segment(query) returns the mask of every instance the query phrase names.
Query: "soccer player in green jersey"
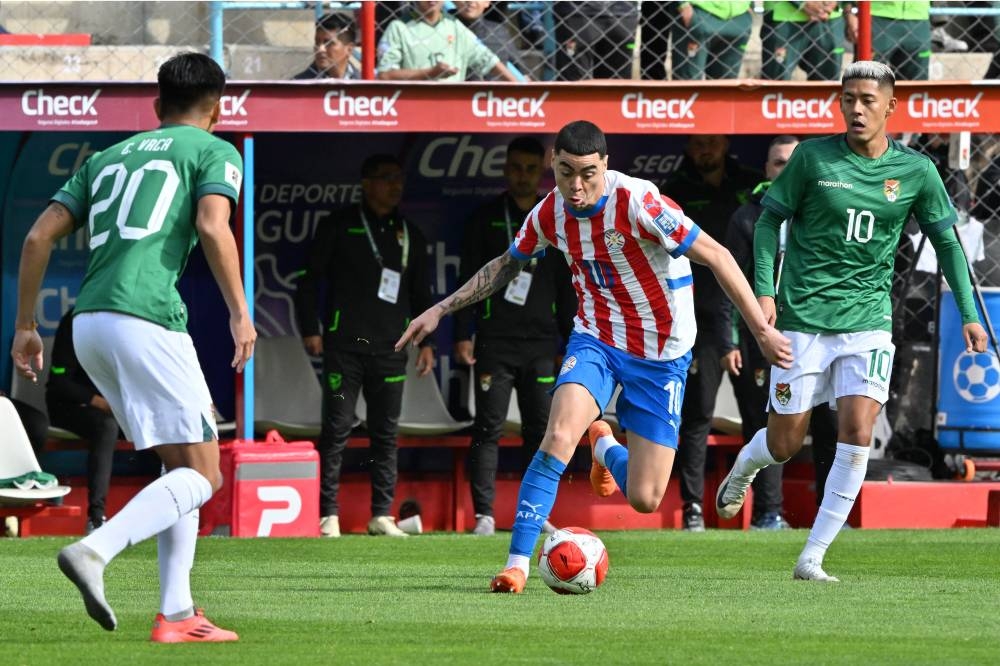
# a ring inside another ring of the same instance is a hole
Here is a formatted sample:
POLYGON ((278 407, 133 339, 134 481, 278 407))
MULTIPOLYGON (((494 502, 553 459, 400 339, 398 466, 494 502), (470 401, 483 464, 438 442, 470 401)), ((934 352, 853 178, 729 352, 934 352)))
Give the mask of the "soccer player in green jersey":
POLYGON ((839 440, 819 512, 793 573, 796 580, 838 581, 822 569, 824 555, 847 518, 864 480, 873 425, 886 400, 893 357, 890 296, 894 256, 905 223, 912 213, 932 243, 961 312, 966 350, 985 351, 986 335, 976 312, 966 260, 952 228, 957 217, 933 162, 886 136, 886 122, 896 107, 893 72, 885 64, 861 60, 846 68, 842 78, 841 108, 847 133, 801 142, 761 203, 765 209, 754 230, 755 290, 764 315, 792 340, 794 360, 790 368, 771 368, 769 423, 744 446, 716 496, 718 515, 729 519, 742 507, 748 487, 760 468, 786 461, 800 451, 813 406, 826 402, 838 410, 839 440), (791 225, 777 294, 774 285, 774 267, 780 223, 787 218, 791 225))
POLYGON ((151 637, 154 642, 234 641, 238 635, 212 625, 194 605, 189 585, 198 529, 198 510, 222 484, 217 434, 209 391, 186 327, 188 314, 175 286, 191 251, 199 239, 228 308, 235 351, 231 366, 240 372, 252 354, 256 336, 242 288, 236 243, 229 226, 242 180, 242 159, 234 147, 210 134, 219 117, 225 77, 220 67, 207 56, 189 52, 171 58, 158 69, 159 95, 154 104, 161 127, 136 135, 92 156, 52 199, 29 232, 21 253, 16 330, 12 351, 17 372, 34 380, 42 362, 42 343, 35 329, 33 313, 44 273, 55 242, 87 224, 91 255, 75 306, 74 345, 79 361, 111 406, 114 416, 138 451, 155 447, 166 473, 145 488, 103 526, 58 553, 59 568, 80 589, 88 614, 106 630, 115 630, 118 621, 104 596, 104 568, 123 549, 157 534, 161 600, 151 637))

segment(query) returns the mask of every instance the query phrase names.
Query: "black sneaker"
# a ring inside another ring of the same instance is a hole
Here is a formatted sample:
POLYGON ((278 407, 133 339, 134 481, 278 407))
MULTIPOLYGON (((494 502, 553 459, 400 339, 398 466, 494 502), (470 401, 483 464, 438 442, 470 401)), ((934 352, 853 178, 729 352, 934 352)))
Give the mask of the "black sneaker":
POLYGON ((705 532, 705 524, 701 505, 695 502, 685 503, 683 510, 683 530, 694 532, 705 532))

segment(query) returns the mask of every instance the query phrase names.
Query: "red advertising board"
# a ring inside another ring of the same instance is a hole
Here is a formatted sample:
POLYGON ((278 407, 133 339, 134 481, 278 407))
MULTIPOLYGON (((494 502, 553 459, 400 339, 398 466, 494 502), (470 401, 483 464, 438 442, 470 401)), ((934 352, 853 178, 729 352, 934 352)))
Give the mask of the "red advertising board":
MULTIPOLYGON (((842 130, 837 84, 748 81, 663 83, 626 81, 577 83, 467 84, 368 82, 335 84, 308 82, 234 82, 229 83, 222 105, 221 131, 272 132, 553 132, 569 121, 583 118, 594 121, 610 134, 679 134, 702 133, 751 134, 824 134, 842 130)), ((157 93, 154 84, 92 83, 80 84, 0 84, 0 130, 75 130, 138 131, 156 125, 151 103, 157 93)), ((890 127, 896 132, 1000 132, 1000 82, 983 82, 907 82, 896 85, 897 108, 890 127)))

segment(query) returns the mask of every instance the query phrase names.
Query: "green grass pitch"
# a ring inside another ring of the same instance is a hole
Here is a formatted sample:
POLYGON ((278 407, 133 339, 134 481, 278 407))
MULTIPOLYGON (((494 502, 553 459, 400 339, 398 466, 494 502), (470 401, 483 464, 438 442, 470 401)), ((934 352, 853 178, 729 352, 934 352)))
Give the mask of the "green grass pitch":
POLYGON ((108 634, 87 618, 77 592, 55 567, 54 555, 69 539, 0 540, 0 639, 6 664, 289 664, 742 664, 1000 664, 1000 529, 926 531, 846 531, 827 556, 826 569, 843 580, 839 585, 791 581, 792 566, 807 533, 802 530, 773 533, 712 530, 702 535, 670 531, 602 532, 612 564, 606 584, 589 596, 561 596, 548 591, 533 569, 526 593, 519 596, 487 594, 489 577, 504 563, 509 536, 423 535, 405 540, 351 536, 335 540, 274 540, 201 539, 192 581, 196 600, 219 625, 239 631, 240 643, 216 645, 152 645, 147 638, 159 600, 154 541, 125 552, 108 568, 107 595, 119 618, 119 630, 108 634))

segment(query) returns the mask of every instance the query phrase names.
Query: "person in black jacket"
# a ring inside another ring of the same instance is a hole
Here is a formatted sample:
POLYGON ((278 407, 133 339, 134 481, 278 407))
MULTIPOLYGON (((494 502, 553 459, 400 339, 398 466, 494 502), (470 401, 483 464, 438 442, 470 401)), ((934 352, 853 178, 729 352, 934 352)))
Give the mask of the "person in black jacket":
MULTIPOLYGON (((729 374, 741 415, 743 438, 748 442, 759 429, 766 427, 767 415, 770 365, 764 357, 749 331, 728 299, 722 299, 721 304, 718 348, 721 354, 721 366, 729 374)), ((787 163, 799 140, 793 135, 781 135, 774 138, 769 145, 765 171, 766 179, 753 188, 749 201, 738 208, 730 220, 724 243, 746 275, 752 277, 754 273, 753 235, 756 222, 763 211, 761 201, 770 185, 787 163)), ((782 466, 771 465, 758 473, 753 483, 753 509, 751 527, 755 529, 784 529, 790 527, 783 517, 782 466)), ((836 414, 824 403, 813 408, 811 426, 813 460, 816 469, 817 503, 821 500, 826 477, 830 470, 836 450, 837 435, 836 414)), ((783 250, 784 232, 780 243, 783 250)))
POLYGON ((119 426, 106 399, 101 395, 77 359, 73 342, 73 308, 62 316, 54 338, 49 378, 46 387, 46 404, 52 426, 70 431, 88 443, 87 477, 88 481, 88 517, 86 528, 88 534, 105 522, 105 506, 111 480, 113 455, 119 436, 119 426))
MULTIPOLYGON (((476 519, 474 535, 492 535, 495 530, 493 509, 499 443, 512 392, 516 387, 522 423, 523 450, 528 461, 534 455, 545 432, 551 398, 548 391, 554 385, 556 356, 563 341, 568 338, 577 301, 566 262, 559 253, 551 252, 538 260, 532 260, 506 290, 455 313, 454 351, 457 362, 474 367, 475 414, 470 455, 470 485, 476 519)), ((508 190, 476 210, 466 226, 461 255, 459 284, 463 284, 490 260, 508 250, 528 213, 540 199, 538 192, 544 169, 544 148, 535 138, 517 137, 508 146, 504 172, 508 190)))
MULTIPOLYGON (((366 400, 372 488, 370 534, 404 536, 390 515, 397 477, 397 436, 407 358, 406 352, 395 352, 392 346, 411 318, 431 305, 426 239, 419 228, 400 214, 398 207, 403 191, 403 170, 395 156, 378 154, 366 159, 361 168, 363 202, 340 211, 317 230, 306 268, 300 278, 295 298, 298 324, 308 353, 323 356, 323 399, 321 432, 317 447, 321 458, 321 534, 333 537, 340 536, 337 499, 342 458, 353 423, 358 394, 362 391, 366 400), (317 313, 320 291, 326 288, 322 318, 317 313)), ((425 375, 433 369, 434 348, 426 341, 415 360, 420 375, 425 375)))
MULTIPOLYGON (((728 300, 708 266, 692 263, 695 315, 698 330, 684 396, 676 464, 680 469, 680 489, 683 502, 683 528, 690 531, 704 531, 704 521, 702 509, 707 441, 715 408, 716 397, 722 376, 717 345, 718 312, 723 302, 728 300)), ((751 189, 762 180, 762 173, 744 166, 728 154, 729 140, 725 135, 692 135, 687 142, 684 157, 679 167, 660 190, 679 204, 687 215, 714 238, 724 239, 729 218, 738 207, 747 201, 751 189)))

